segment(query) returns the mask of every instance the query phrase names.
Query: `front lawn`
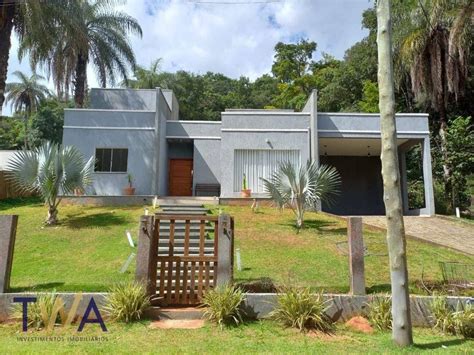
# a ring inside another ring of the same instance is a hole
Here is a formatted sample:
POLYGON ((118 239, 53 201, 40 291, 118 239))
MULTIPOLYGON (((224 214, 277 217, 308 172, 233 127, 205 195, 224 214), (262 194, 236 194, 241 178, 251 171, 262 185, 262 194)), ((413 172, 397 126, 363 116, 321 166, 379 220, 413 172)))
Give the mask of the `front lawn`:
MULTIPOLYGON (((46 210, 39 200, 0 201, 0 214, 20 214, 12 275, 12 291, 60 290, 65 291, 104 291, 116 281, 134 279, 135 260, 124 275, 119 270, 131 252, 137 252, 129 246, 124 231, 130 230, 136 241, 138 230, 138 220, 143 211, 143 207, 103 207, 59 206, 60 225, 53 227, 42 226, 46 210)), ((273 208, 261 208, 258 213, 253 213, 249 207, 216 206, 211 212, 216 213, 221 209, 235 217, 235 247, 240 249, 243 269, 239 272, 236 267, 234 276, 237 282, 251 282, 267 276, 279 284, 290 282, 309 286, 329 292, 348 292, 349 280, 345 221, 320 213, 306 213, 306 229, 296 234, 292 212, 288 210, 281 212, 273 208)), ((419 293, 424 292, 419 286, 422 274, 425 280, 442 280, 438 262, 450 260, 473 263, 473 258, 444 248, 409 239, 408 244, 409 274, 413 291, 419 293)), ((364 230, 364 236, 368 254, 365 260, 367 285, 370 292, 389 291, 389 280, 388 261, 384 234, 378 231, 364 230)))
POLYGON ((108 333, 103 333, 97 325, 87 325, 82 333, 76 332, 76 328, 56 329, 50 333, 43 331, 30 331, 26 334, 20 332, 20 323, 0 326, 0 349, 5 353, 52 353, 59 354, 82 353, 154 353, 174 354, 191 353, 201 354, 206 353, 248 354, 253 353, 319 353, 323 354, 342 353, 378 354, 383 353, 419 353, 423 351, 430 353, 469 353, 472 349, 472 342, 461 338, 442 335, 429 329, 414 328, 414 338, 416 345, 403 349, 398 348, 392 343, 390 332, 378 332, 368 335, 352 332, 340 325, 334 335, 303 334, 291 329, 284 329, 269 320, 245 324, 241 326, 222 330, 210 325, 196 330, 175 330, 149 329, 147 320, 139 323, 128 325, 107 323, 108 333), (93 341, 92 336, 102 337, 100 341, 93 341), (71 336, 76 337, 74 341, 69 340, 71 336))

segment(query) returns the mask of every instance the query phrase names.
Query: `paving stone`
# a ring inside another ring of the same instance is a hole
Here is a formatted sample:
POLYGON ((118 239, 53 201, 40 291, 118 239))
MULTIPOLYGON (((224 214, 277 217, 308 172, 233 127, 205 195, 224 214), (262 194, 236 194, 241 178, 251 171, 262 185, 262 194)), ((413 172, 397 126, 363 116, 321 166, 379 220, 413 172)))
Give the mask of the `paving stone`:
MULTIPOLYGON (((470 225, 466 223, 453 221, 448 220, 442 217, 431 217, 405 216, 404 221, 406 234, 410 236, 453 249, 469 254, 474 255, 474 225, 470 225)), ((363 223, 385 229, 386 227, 386 221, 385 216, 363 216, 363 223)))
POLYGON ((155 321, 150 324, 150 328, 153 329, 198 329, 203 327, 204 325, 204 320, 161 320, 159 321, 155 321))

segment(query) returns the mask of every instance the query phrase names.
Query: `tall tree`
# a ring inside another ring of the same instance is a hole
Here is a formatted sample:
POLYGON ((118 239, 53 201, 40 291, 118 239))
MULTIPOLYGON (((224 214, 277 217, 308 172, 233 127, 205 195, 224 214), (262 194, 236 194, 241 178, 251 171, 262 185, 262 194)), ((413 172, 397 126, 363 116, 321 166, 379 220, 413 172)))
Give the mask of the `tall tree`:
POLYGON ((407 64, 407 68, 416 100, 435 112, 439 119, 439 132, 441 148, 444 163, 443 168, 445 184, 445 191, 448 195, 451 190, 450 181, 451 169, 448 160, 446 133, 448 126, 448 105, 463 97, 469 75, 469 65, 470 49, 473 39, 474 0, 420 0, 414 5, 409 17, 406 12, 406 7, 400 9, 399 17, 405 18, 404 26, 400 26, 400 61, 407 64))
POLYGON ((306 99, 315 87, 315 82, 313 77, 310 72, 311 66, 313 65, 312 56, 317 46, 315 42, 310 42, 306 40, 302 40, 295 44, 291 43, 287 44, 280 42, 275 46, 275 51, 274 62, 272 66, 272 73, 278 81, 279 94, 274 101, 277 106, 300 109, 304 106, 306 99))
POLYGON ((78 0, 70 0, 60 16, 63 20, 55 47, 47 50, 33 42, 22 45, 20 53, 29 52, 33 65, 40 63, 46 67, 51 75, 59 93, 63 94, 68 92, 71 82, 74 86, 74 99, 77 107, 84 107, 87 82, 87 66, 91 63, 96 72, 101 86, 105 87, 108 82, 115 83, 117 73, 126 80, 128 76, 128 66, 135 67, 135 56, 128 40, 128 34, 142 35, 142 29, 136 20, 127 14, 115 10, 114 5, 115 1, 105 0, 86 1, 78 0))
POLYGON ((11 46, 11 36, 14 31, 17 35, 21 42, 27 39, 38 46, 44 47, 47 42, 51 43, 51 38, 54 32, 57 10, 64 2, 57 0, 50 0, 46 2, 39 0, 26 0, 22 1, 0 0, 0 117, 2 112, 2 108, 5 98, 5 88, 7 76, 9 55, 11 46))
POLYGON ((381 156, 384 193, 384 199, 387 221, 387 240, 389 255, 392 298, 392 336, 395 343, 401 346, 407 346, 413 344, 408 283, 408 275, 406 253, 406 246, 400 183, 400 176, 398 167, 397 138, 395 112, 394 81, 392 55, 392 40, 390 0, 377 0, 377 28, 378 64, 379 105, 381 121, 381 135, 382 147, 381 156))
POLYGON ((36 111, 41 101, 45 100, 49 92, 46 86, 39 82, 45 79, 41 76, 34 73, 29 77, 20 71, 16 71, 12 74, 17 77, 19 81, 6 84, 6 93, 7 91, 6 101, 10 102, 14 111, 23 115, 24 121, 25 137, 24 139, 25 149, 28 149, 28 121, 33 111, 36 111))

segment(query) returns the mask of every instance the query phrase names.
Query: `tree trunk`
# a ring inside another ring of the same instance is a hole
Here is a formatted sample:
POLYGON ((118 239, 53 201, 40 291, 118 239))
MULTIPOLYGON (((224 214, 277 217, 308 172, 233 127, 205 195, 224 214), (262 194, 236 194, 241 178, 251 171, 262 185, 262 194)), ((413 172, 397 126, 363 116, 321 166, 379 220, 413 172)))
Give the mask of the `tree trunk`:
POLYGON ((0 117, 2 114, 2 108, 5 98, 5 89, 7 74, 8 67, 9 53, 11 45, 11 35, 13 28, 13 21, 15 13, 15 5, 11 4, 7 5, 4 0, 0 0, 0 117))
POLYGON ((393 319, 392 330, 392 338, 398 346, 407 346, 413 344, 410 310, 406 253, 406 247, 398 164, 395 110, 394 88, 392 54, 390 0, 377 0, 377 24, 378 66, 379 105, 381 120, 381 127, 382 149, 381 155, 384 192, 384 199, 387 221, 387 240, 389 255, 392 298, 392 315, 393 319))
POLYGON ((77 108, 83 108, 84 104, 86 85, 87 73, 87 63, 88 59, 87 55, 79 54, 77 60, 75 72, 75 79, 74 86, 75 84, 74 93, 75 103, 77 108))
POLYGON ((47 218, 45 222, 48 225, 53 225, 57 224, 58 220, 57 218, 58 212, 57 208, 54 206, 49 206, 48 209, 48 214, 47 218))
POLYGON ((449 205, 451 205, 452 211, 456 206, 452 205, 453 201, 452 197, 451 175, 451 171, 450 167, 448 163, 448 157, 447 140, 446 135, 448 126, 447 123, 447 115, 446 110, 444 106, 444 102, 442 102, 440 108, 440 113, 439 111, 440 119, 440 127, 439 131, 440 143, 440 147, 442 158, 443 175, 444 185, 444 190, 445 198, 449 205))

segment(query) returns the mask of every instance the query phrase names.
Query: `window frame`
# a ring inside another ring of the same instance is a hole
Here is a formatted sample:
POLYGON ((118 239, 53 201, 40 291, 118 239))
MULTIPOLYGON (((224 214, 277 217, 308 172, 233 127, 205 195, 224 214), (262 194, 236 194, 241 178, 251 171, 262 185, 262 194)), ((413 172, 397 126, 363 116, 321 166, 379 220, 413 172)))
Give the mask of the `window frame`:
POLYGON ((128 162, 129 148, 127 147, 95 147, 94 156, 94 173, 97 174, 127 174, 128 172, 128 162), (127 155, 126 170, 124 171, 112 171, 113 158, 113 154, 114 150, 125 150, 127 151, 127 155), (107 171, 96 171, 97 155, 97 150, 107 150, 105 149, 111 150, 110 159, 109 170, 107 171))

